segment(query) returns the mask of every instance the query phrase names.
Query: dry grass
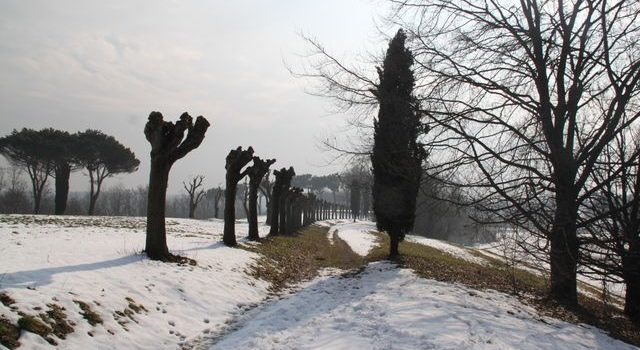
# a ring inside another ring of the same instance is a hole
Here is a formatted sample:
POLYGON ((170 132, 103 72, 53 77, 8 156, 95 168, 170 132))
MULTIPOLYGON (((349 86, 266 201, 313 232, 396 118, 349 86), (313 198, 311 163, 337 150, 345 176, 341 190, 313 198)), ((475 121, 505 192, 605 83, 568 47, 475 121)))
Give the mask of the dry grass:
POLYGON ((80 313, 83 317, 90 325, 95 326, 98 324, 102 324, 103 322, 102 317, 101 319, 100 315, 93 311, 91 307, 88 303, 78 300, 74 300, 75 303, 79 306, 82 311, 80 313))
POLYGON ((277 293, 296 283, 315 277, 321 268, 337 268, 347 270, 361 267, 365 262, 363 258, 352 251, 348 244, 334 235, 333 240, 335 244, 331 244, 327 238, 328 228, 313 225, 304 229, 299 233, 289 236, 279 236, 263 239, 259 245, 243 246, 244 249, 258 253, 263 257, 251 266, 249 272, 252 276, 262 279, 271 283, 270 292, 277 293))
POLYGON ((12 323, 4 317, 0 317, 0 344, 1 344, 9 349, 13 349, 17 348, 20 344, 18 340, 20 335, 20 328, 12 323))

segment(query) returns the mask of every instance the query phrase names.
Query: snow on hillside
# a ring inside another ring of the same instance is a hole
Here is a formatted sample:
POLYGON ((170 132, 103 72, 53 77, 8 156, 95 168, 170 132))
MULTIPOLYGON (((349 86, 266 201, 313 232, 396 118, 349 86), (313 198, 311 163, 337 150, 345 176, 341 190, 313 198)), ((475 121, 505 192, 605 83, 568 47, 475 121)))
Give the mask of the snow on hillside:
POLYGON ((454 244, 445 241, 414 235, 406 235, 405 239, 406 241, 420 244, 432 247, 442 251, 448 254, 473 263, 480 264, 485 264, 487 263, 486 259, 473 255, 467 248, 461 247, 454 244))
MULTIPOLYGON (((541 238, 524 233, 520 233, 516 230, 508 230, 499 234, 496 242, 475 245, 473 248, 476 252, 492 258, 500 260, 508 264, 537 275, 544 276, 549 276, 550 272, 550 267, 548 262, 544 261, 545 255, 544 250, 549 247, 548 242, 541 238), (538 256, 532 256, 530 252, 537 252, 538 256)), ((590 286, 594 289, 600 291, 605 287, 614 299, 610 300, 616 305, 623 307, 624 303, 625 286, 623 282, 617 283, 608 281, 604 287, 602 281, 594 275, 587 275, 582 273, 584 267, 578 265, 578 281, 590 286)), ((579 284, 578 288, 581 293, 591 296, 596 299, 600 298, 590 290, 579 284)))
POLYGON ((610 338, 598 329, 588 326, 571 324, 547 318, 540 319, 533 309, 524 305, 514 298, 498 292, 472 290, 464 287, 420 278, 407 269, 400 269, 388 262, 371 263, 363 272, 350 278, 320 277, 307 284, 304 289, 286 298, 273 302, 258 313, 250 317, 236 330, 216 342, 210 349, 589 349, 635 349, 635 347, 610 338))
MULTIPOLYGON (((205 221, 182 219, 167 219, 168 243, 172 252, 197 260, 197 266, 162 263, 147 260, 140 252, 144 245, 145 218, 14 216, 0 216, 0 293, 6 293, 17 302, 9 307, 0 304, 0 314, 15 323, 19 316, 13 307, 32 316, 45 312, 54 304, 64 308, 68 320, 75 329, 65 340, 54 338, 60 349, 178 349, 184 346, 195 349, 446 349, 534 349, 633 349, 628 345, 608 337, 601 331, 590 326, 570 324, 547 318, 541 319, 534 310, 510 296, 496 292, 482 291, 421 278, 388 262, 371 263, 360 273, 345 275, 334 269, 323 270, 319 277, 301 284, 281 299, 268 298, 267 284, 246 274, 245 270, 259 255, 244 250, 228 248, 220 243, 223 225, 220 220, 205 221), (84 319, 79 302, 85 302, 103 320, 93 327, 84 319)), ((373 223, 334 221, 332 229, 358 253, 365 256, 375 243, 373 223)), ((23 349, 56 349, 36 334, 23 331, 20 340, 23 349)), ((237 224, 238 237, 246 236, 247 222, 237 224)), ((452 254, 459 254, 441 245, 435 246, 452 254)), ((267 235, 268 227, 260 226, 261 236, 267 235)))
MULTIPOLYGON (((167 219, 168 245, 172 252, 198 260, 198 266, 182 266, 151 261, 140 254, 145 242, 145 218, 95 217, 0 216, 0 290, 15 299, 17 308, 28 314, 35 315, 48 309, 47 304, 53 303, 65 308, 68 320, 76 324, 74 332, 68 335, 66 340, 57 340, 64 349, 175 349, 183 341, 208 331, 215 325, 221 325, 235 313, 239 304, 258 303, 267 295, 267 283, 249 278, 243 270, 258 256, 245 250, 228 248, 220 243, 223 224, 221 220, 205 221, 182 219, 167 219), (87 303, 103 319, 103 323, 92 327, 80 315, 81 310, 75 300, 87 303), (130 303, 143 306, 146 311, 135 312, 129 307, 130 303)), ((23 349, 47 349, 54 348, 40 337, 24 331, 20 340, 23 349)), ((15 323, 19 315, 0 303, 0 313, 15 323)), ((238 237, 246 236, 247 224, 238 224, 238 237)), ((264 237, 268 227, 260 227, 264 237)))

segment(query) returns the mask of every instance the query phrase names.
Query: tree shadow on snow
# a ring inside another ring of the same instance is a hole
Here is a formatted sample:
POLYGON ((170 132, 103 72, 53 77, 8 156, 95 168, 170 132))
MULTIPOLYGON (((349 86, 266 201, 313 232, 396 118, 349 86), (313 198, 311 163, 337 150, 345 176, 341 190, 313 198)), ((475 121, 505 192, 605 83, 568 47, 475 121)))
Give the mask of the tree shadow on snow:
POLYGON ((47 285, 51 283, 53 276, 60 274, 78 272, 99 270, 122 266, 146 259, 146 256, 142 254, 133 254, 110 260, 83 264, 54 267, 5 273, 0 275, 0 287, 7 288, 28 287, 33 288, 47 285))

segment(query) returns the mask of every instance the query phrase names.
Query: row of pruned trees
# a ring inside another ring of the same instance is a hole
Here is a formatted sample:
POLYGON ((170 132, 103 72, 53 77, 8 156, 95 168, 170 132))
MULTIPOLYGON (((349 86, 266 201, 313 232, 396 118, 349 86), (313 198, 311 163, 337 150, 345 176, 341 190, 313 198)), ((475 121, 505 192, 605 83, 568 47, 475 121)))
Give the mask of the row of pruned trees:
POLYGON ((0 139, 0 153, 8 159, 11 164, 24 170, 29 176, 33 199, 33 213, 38 214, 41 209, 43 196, 46 190, 49 178, 53 177, 55 181, 55 214, 65 214, 69 192, 69 181, 71 172, 83 169, 89 178, 89 192, 87 214, 93 215, 105 179, 119 173, 129 173, 138 169, 139 161, 131 150, 120 143, 113 137, 96 130, 88 130, 73 134, 63 131, 50 128, 38 130, 24 128, 20 131, 15 130, 10 134, 0 139))
MULTIPOLYGON (((290 234, 305 226, 322 219, 351 217, 346 206, 328 203, 312 194, 304 194, 303 189, 291 186, 295 173, 293 167, 273 171, 275 179, 272 185, 264 181, 275 159, 263 159, 255 155, 252 146, 245 149, 240 147, 230 151, 226 158, 225 165, 226 172, 223 241, 226 246, 235 246, 237 242, 235 228, 235 207, 238 184, 246 177, 248 178, 248 220, 249 226, 248 239, 259 240, 257 209, 258 192, 264 189, 268 198, 270 217, 270 235, 290 234)), ((163 261, 180 259, 169 253, 166 238, 165 214, 166 200, 166 193, 170 170, 174 163, 199 146, 203 140, 210 124, 203 116, 198 117, 194 123, 190 115, 184 113, 176 123, 166 121, 160 112, 152 112, 149 116, 144 132, 147 139, 151 145, 151 170, 148 191, 147 216, 147 234, 145 252, 149 258, 163 261)), ((202 188, 203 176, 197 176, 183 184, 190 198, 190 208, 206 195, 202 188)), ((222 196, 218 188, 214 195, 222 196)))

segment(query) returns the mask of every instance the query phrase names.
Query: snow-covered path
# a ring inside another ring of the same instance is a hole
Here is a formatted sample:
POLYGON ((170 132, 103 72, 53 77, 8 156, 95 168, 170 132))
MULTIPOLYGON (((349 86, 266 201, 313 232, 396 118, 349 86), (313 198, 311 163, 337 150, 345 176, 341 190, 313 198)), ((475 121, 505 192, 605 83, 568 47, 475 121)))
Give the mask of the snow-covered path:
POLYGON ((606 336, 602 331, 588 326, 571 324, 546 318, 542 322, 534 311, 510 296, 496 292, 482 292, 455 285, 420 278, 408 270, 399 268, 388 262, 370 263, 362 273, 345 277, 337 276, 319 277, 297 293, 269 305, 235 331, 224 336, 210 349, 636 349, 629 345, 606 336))
POLYGON ((357 255, 366 256, 370 251, 370 250, 376 246, 376 237, 369 232, 376 231, 375 223, 368 221, 360 221, 356 222, 344 221, 339 222, 329 230, 330 240, 333 233, 336 233, 340 239, 344 240, 357 255))

